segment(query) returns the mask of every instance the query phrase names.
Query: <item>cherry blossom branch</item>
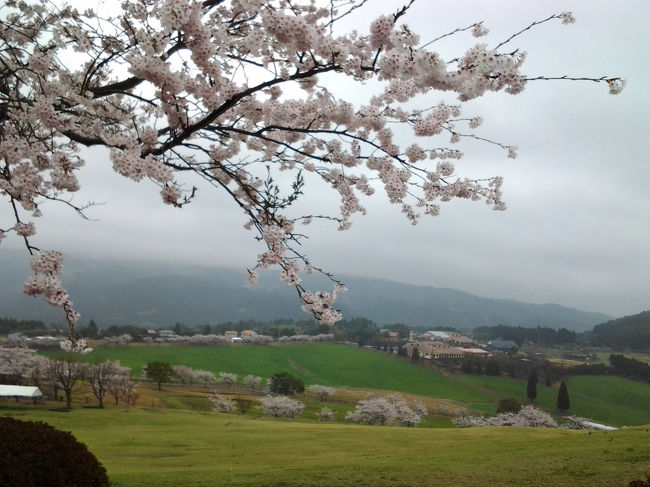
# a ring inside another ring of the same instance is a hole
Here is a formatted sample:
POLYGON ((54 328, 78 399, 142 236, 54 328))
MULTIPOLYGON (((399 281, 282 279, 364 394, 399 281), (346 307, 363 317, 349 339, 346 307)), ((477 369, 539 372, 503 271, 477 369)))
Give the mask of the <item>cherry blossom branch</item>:
POLYGON ((564 24, 572 23, 576 21, 575 20, 570 12, 564 12, 560 14, 552 15, 545 19, 531 23, 531 24, 519 31, 515 33, 505 40, 499 43, 494 49, 495 51, 520 35, 538 25, 545 23, 554 19, 561 19, 564 24))
POLYGON ((437 37, 420 46, 419 45, 419 49, 423 49, 429 46, 442 39, 453 35, 457 33, 466 31, 474 28, 478 25, 482 25, 484 21, 480 21, 480 22, 472 24, 466 27, 461 28, 457 28, 452 31, 437 37))

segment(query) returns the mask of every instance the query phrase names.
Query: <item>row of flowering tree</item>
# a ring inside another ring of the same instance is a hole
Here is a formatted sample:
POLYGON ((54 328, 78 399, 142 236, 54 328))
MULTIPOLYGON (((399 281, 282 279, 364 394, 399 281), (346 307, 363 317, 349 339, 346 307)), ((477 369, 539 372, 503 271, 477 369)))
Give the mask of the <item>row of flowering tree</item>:
POLYGON ((472 416, 466 415, 455 417, 452 421, 457 427, 475 427, 498 426, 526 427, 557 428, 561 427, 571 429, 597 429, 602 426, 592 422, 587 419, 575 416, 567 416, 563 418, 563 422, 559 423, 552 415, 547 412, 532 405, 527 405, 522 407, 517 412, 501 412, 494 416, 472 416))
POLYGON ((79 361, 76 357, 69 356, 61 360, 53 359, 38 355, 36 351, 22 347, 0 347, 0 376, 8 383, 20 385, 31 385, 40 387, 46 384, 52 387, 54 396, 58 397, 58 390, 63 391, 67 408, 71 408, 72 396, 75 386, 83 380, 87 385, 89 392, 97 399, 99 407, 103 409, 106 396, 111 395, 117 405, 120 399, 128 406, 133 405, 137 398, 136 383, 131 376, 131 369, 122 365, 117 361, 106 361, 95 363, 87 363, 79 361))
MULTIPOLYGON (((366 213, 362 199, 382 194, 414 224, 423 216, 438 216, 443 204, 455 199, 482 200, 495 210, 503 210, 502 177, 463 175, 457 165, 464 155, 458 143, 471 138, 514 158, 518 151, 512 143, 486 139, 480 132, 481 115, 464 109, 465 102, 497 91, 519 95, 529 83, 554 78, 524 74, 525 54, 513 44, 532 28, 548 22, 574 23, 571 12, 559 12, 516 31, 511 37, 483 43, 468 42, 465 50, 447 60, 433 50, 437 41, 450 35, 486 37, 488 27, 478 20, 435 37, 422 38, 405 24, 413 0, 398 8, 363 0, 315 2, 304 0, 126 0, 107 10, 79 10, 50 0, 5 0, 0 6, 0 197, 7 206, 0 222, 0 241, 10 235, 22 241, 30 255, 32 272, 22 289, 62 309, 71 331, 67 349, 86 349, 74 326, 80 317, 60 280, 64 257, 59 251, 40 251, 35 241, 36 221, 46 209, 44 202, 58 202, 85 216, 89 205, 70 199, 80 188, 79 174, 85 166, 83 147, 98 148, 117 174, 157 189, 163 202, 181 209, 193 200, 200 188, 212 188, 230 197, 234 207, 242 211, 262 250, 248 270, 249 283, 256 283, 259 271, 278 265, 282 281, 295 288, 303 310, 328 325, 342 318, 334 303, 345 285, 319 267, 302 251, 308 224, 318 220, 338 230, 348 230, 354 216, 366 213), (332 86, 341 82, 349 87, 375 80, 376 90, 366 101, 337 96, 332 86), (301 274, 322 271, 334 284, 330 291, 310 291, 302 285, 301 274), (360 7, 371 20, 367 29, 346 33, 338 26, 360 7), (438 101, 442 91, 458 96, 453 104, 438 101), (304 204, 306 192, 320 191, 319 196, 304 204)), ((617 77, 575 78, 564 75, 554 79, 601 81, 613 94, 621 92, 625 82, 617 77)))

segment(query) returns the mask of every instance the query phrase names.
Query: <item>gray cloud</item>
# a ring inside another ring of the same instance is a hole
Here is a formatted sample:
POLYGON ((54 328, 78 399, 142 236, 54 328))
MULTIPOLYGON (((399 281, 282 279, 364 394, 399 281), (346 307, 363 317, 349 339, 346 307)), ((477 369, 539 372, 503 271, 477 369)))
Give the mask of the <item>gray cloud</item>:
MULTIPOLYGON (((492 146, 469 142, 463 146, 468 156, 457 164, 459 174, 479 176, 504 175, 507 212, 494 212, 481 203, 456 202, 443 206, 442 215, 413 227, 381 195, 365 202, 370 214, 356 219, 350 231, 338 232, 330 225, 307 227, 312 237, 305 245, 316 263, 333 272, 377 276, 417 284, 456 288, 483 296, 555 303, 616 315, 631 314, 650 308, 650 251, 650 164, 649 124, 650 38, 647 27, 650 5, 647 1, 607 2, 542 2, 492 1, 457 2, 449 1, 417 1, 405 21, 426 40, 481 19, 492 32, 487 41, 491 46, 533 21, 564 10, 572 10, 578 19, 575 25, 563 26, 558 22, 541 26, 512 42, 530 53, 524 71, 533 75, 620 75, 628 78, 628 86, 619 96, 608 96, 606 86, 585 82, 538 81, 530 84, 521 95, 496 94, 468 103, 463 113, 484 116, 480 135, 520 147, 520 157, 513 162, 492 146)), ((260 247, 242 227, 244 219, 225 195, 211 194, 203 187, 195 204, 182 210, 161 205, 156 186, 132 183, 113 173, 104 152, 92 150, 82 176, 83 190, 77 198, 106 203, 89 211, 96 222, 83 222, 68 210, 47 204, 39 229, 38 244, 44 248, 58 248, 71 255, 128 256, 234 266, 252 265, 260 247)), ((370 4, 363 17, 350 17, 349 26, 370 22, 375 16, 393 11, 402 3, 382 0, 370 4)), ((443 55, 457 55, 475 41, 466 33, 439 42, 443 55)), ((314 188, 304 197, 307 205, 323 204, 331 194, 322 188, 314 188)), ((333 90, 343 90, 359 104, 371 86, 351 88, 334 83, 333 90)), ((427 104, 451 97, 432 95, 427 104)), ((17 247, 19 242, 7 239, 2 245, 17 247)))

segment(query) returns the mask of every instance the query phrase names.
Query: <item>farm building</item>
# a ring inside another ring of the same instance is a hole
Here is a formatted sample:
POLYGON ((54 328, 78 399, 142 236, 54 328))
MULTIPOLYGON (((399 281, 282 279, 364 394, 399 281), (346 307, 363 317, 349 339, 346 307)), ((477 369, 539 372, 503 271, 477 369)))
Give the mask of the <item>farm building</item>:
POLYGON ((38 387, 28 386, 6 385, 0 385, 0 398, 8 398, 23 399, 42 400, 43 395, 38 387))

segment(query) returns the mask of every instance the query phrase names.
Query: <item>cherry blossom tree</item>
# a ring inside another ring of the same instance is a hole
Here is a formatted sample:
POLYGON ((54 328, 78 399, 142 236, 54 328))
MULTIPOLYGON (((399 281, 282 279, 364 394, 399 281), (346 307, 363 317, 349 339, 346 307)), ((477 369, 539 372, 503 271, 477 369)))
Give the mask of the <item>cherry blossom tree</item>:
POLYGON ((131 367, 123 366, 118 361, 114 362, 114 375, 108 383, 108 392, 114 399, 116 405, 118 405, 120 397, 128 404, 125 394, 125 383, 132 383, 132 388, 134 391, 135 383, 131 376, 131 367))
POLYGON ((10 383, 19 385, 29 383, 38 387, 41 378, 47 366, 47 359, 37 354, 36 351, 25 347, 0 347, 0 376, 10 383))
POLYGON ((99 363, 89 364, 87 368, 87 379, 91 392, 97 399, 99 404, 99 408, 104 408, 103 399, 110 391, 112 382, 116 381, 119 377, 118 372, 121 367, 118 362, 107 360, 99 363))
POLYGON ((174 371, 175 377, 179 379, 183 385, 187 384, 191 384, 194 378, 194 371, 190 367, 183 365, 176 365, 171 367, 174 371))
POLYGON ((267 415, 277 417, 284 417, 293 418, 301 414, 304 409, 304 404, 298 401, 282 395, 280 396, 266 396, 260 399, 262 411, 267 415))
POLYGON ((140 395, 137 389, 137 383, 134 378, 127 374, 119 375, 118 374, 116 382, 120 388, 120 395, 127 408, 135 404, 140 395))
MULTIPOLYGON (((215 383, 217 380, 213 372, 202 370, 194 370, 193 373, 193 377, 197 382, 201 383, 206 386, 215 383)), ((236 375, 235 380, 236 382, 236 375)))
MULTIPOLYGON (((0 222, 0 240, 11 234, 22 240, 32 257, 32 272, 23 291, 62 309, 70 328, 70 340, 62 346, 71 351, 88 348, 73 327, 80 317, 60 280, 64 255, 56 251, 40 251, 34 237, 44 201, 60 202, 85 217, 88 206, 70 198, 79 188, 78 172, 84 167, 82 147, 103 147, 116 173, 157 188, 164 203, 180 208, 194 200, 198 185, 191 176, 230 196, 263 248, 247 272, 250 284, 257 282, 259 271, 279 265, 282 280, 295 288, 304 310, 329 325, 341 318, 334 301, 346 287, 315 264, 301 249, 307 224, 319 220, 332 223, 339 231, 349 228, 355 215, 365 214, 362 198, 380 192, 414 224, 423 216, 436 216, 444 203, 456 199, 482 200, 495 210, 504 210, 500 177, 461 176, 455 166, 464 154, 454 144, 468 137, 483 141, 514 158, 518 149, 509 143, 485 139, 476 130, 482 122, 481 114, 463 113, 463 102, 495 92, 521 93, 529 82, 553 78, 524 75, 525 53, 513 46, 518 37, 545 22, 573 23, 575 19, 567 12, 553 14, 491 44, 467 42, 467 49, 448 61, 434 51, 435 42, 449 35, 485 36, 489 30, 480 20, 433 39, 421 38, 404 23, 414 0, 391 12, 364 0, 334 0, 318 2, 303 0, 126 0, 107 11, 78 10, 51 0, 4 0, 0 6, 0 196, 7 205, 12 219, 0 222), (336 97, 328 86, 334 79, 353 84, 376 80, 381 86, 366 104, 336 97), (315 184, 324 185, 341 204, 334 214, 327 203, 317 210, 302 205, 304 193, 315 184), (339 23, 357 8, 365 8, 372 17, 366 33, 340 33, 339 23), (302 287, 300 274, 321 271, 334 283, 332 291, 313 291, 302 287), (451 92, 458 96, 457 104, 436 103, 436 93, 451 92)), ((614 95, 622 90, 625 81, 615 77, 582 78, 563 76, 556 79, 602 81, 614 95)))
POLYGON ((250 389, 255 390, 257 390, 261 388, 263 381, 262 377, 252 375, 248 375, 243 378, 243 386, 250 389))
POLYGON ((232 400, 218 393, 214 393, 210 398, 213 405, 213 411, 220 413, 229 413, 234 411, 235 407, 235 402, 232 400))
POLYGON ((329 408, 325 407, 324 407, 320 409, 318 417, 319 421, 326 422, 330 422, 335 420, 335 415, 334 411, 329 408))
POLYGON ((371 425, 383 425, 392 424, 395 420, 397 416, 397 412, 394 406, 388 399, 381 397, 374 397, 360 400, 354 411, 349 411, 346 415, 344 419, 371 425))
POLYGON ((531 405, 528 405, 521 408, 519 412, 515 413, 509 412, 500 413, 493 417, 471 416, 461 416, 451 420, 456 426, 463 427, 503 426, 534 427, 540 427, 557 428, 558 424, 551 415, 531 405))
POLYGON ((307 390, 317 396, 318 400, 323 402, 328 400, 326 399, 333 394, 334 390, 332 387, 314 384, 307 387, 307 390))
POLYGON ((220 372, 218 377, 216 380, 218 384, 225 386, 229 389, 237 383, 238 377, 235 373, 220 372))
POLYGON ((406 426, 414 426, 420 423, 423 414, 426 409, 422 410, 420 406, 413 408, 409 407, 402 396, 396 394, 392 394, 386 397, 378 397, 370 395, 358 403, 354 410, 347 413, 344 419, 370 425, 383 425, 400 424, 406 426))
POLYGON ((86 364, 78 361, 69 356, 62 360, 49 359, 46 371, 47 378, 57 387, 64 391, 66 398, 66 408, 71 409, 72 393, 73 389, 76 383, 84 378, 86 373, 86 364))

